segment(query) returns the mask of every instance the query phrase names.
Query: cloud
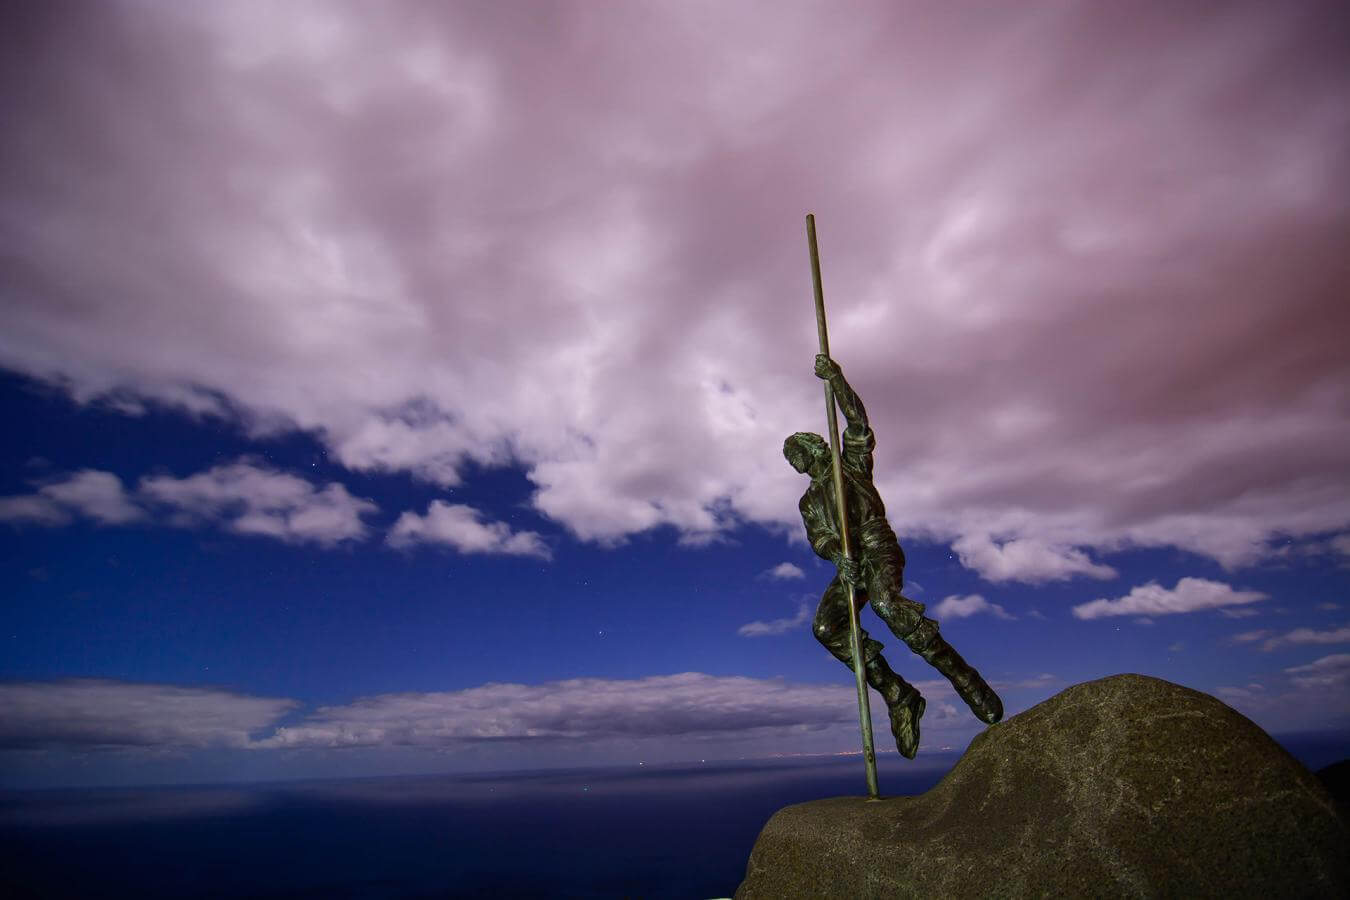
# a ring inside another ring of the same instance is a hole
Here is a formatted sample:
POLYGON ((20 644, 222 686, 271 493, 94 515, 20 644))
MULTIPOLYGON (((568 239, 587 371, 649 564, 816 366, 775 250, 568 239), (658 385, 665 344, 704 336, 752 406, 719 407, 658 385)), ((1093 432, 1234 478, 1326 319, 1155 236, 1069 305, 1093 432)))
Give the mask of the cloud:
MULTIPOLYGON (((492 768, 554 760, 634 759, 635 750, 674 760, 725 751, 762 755, 765 747, 832 752, 857 746, 856 696, 851 678, 825 685, 688 672, 635 679, 578 678, 534 684, 491 683, 454 691, 378 694, 302 712, 295 700, 246 696, 223 689, 92 680, 0 685, 0 705, 14 713, 0 721, 0 751, 63 751, 77 755, 109 749, 148 752, 220 748, 244 752, 357 750, 387 753, 454 753, 462 762, 476 759, 492 768)), ((957 701, 950 682, 938 677, 913 683, 929 701, 924 721, 927 747, 967 740, 983 726, 957 701)), ((1017 691, 1044 698, 1064 682, 1058 675, 1044 673, 990 681, 1009 704, 1017 691)), ((874 695, 872 707, 879 752, 890 753, 885 707, 874 695)), ((1295 690, 1273 712, 1281 717, 1292 703, 1308 722, 1310 692, 1295 690)), ((1243 689, 1244 695, 1259 696, 1259 684, 1243 689)), ((334 759, 326 754, 299 760, 334 759)))
POLYGON ((1200 578, 1182 577, 1170 591, 1153 582, 1133 588, 1128 595, 1113 600, 1103 598, 1072 607, 1074 617, 1085 620, 1109 616, 1146 614, 1151 615, 1170 615, 1241 604, 1255 603, 1267 599, 1267 595, 1257 591, 1235 591, 1229 585, 1200 578))
POLYGON ((1116 577, 1117 571, 1109 566, 1092 562, 1083 551, 1063 545, 1057 546, 1029 538, 1010 539, 1000 544, 993 541, 986 535, 966 535, 952 544, 963 565, 974 570, 990 582, 1020 581, 1031 583, 1066 580, 1081 575, 1103 580, 1116 577))
POLYGON ((77 514, 105 525, 123 525, 150 519, 149 510, 168 513, 170 523, 185 526, 216 522, 234 533, 267 536, 290 542, 310 541, 330 546, 342 541, 362 539, 368 533, 361 517, 377 511, 375 503, 350 496, 345 487, 333 481, 321 490, 299 476, 278 472, 246 458, 183 478, 161 475, 142 478, 137 491, 129 494, 116 474, 86 469, 45 485, 33 494, 0 498, 0 521, 55 526, 69 524, 77 514))
POLYGON ((940 620, 954 618, 966 618, 981 612, 987 612, 998 618, 1013 621, 1016 617, 1008 613, 1001 605, 988 602, 981 595, 973 594, 968 596, 954 595, 949 595, 940 602, 935 610, 936 617, 940 620))
POLYGON ((1247 632, 1239 633, 1232 636, 1228 639, 1232 644, 1249 643, 1261 640, 1272 632, 1263 629, 1247 632))
POLYGON ((63 481, 42 487, 40 493, 60 504, 104 524, 122 524, 142 518, 145 513, 128 498, 119 477, 111 473, 84 469, 63 481))
POLYGON ((333 444, 333 456, 344 465, 357 471, 408 472, 421 479, 446 487, 461 484, 458 467, 468 460, 490 463, 501 461, 494 450, 476 451, 475 442, 439 413, 425 411, 420 415, 401 416, 394 413, 371 416, 333 444))
POLYGON ((1323 561, 1328 557, 1343 565, 1350 564, 1350 533, 1326 538, 1314 537, 1298 541, 1287 538, 1272 545, 1269 556, 1271 560, 1279 559, 1288 560, 1292 562, 1323 561))
POLYGON ((1283 670, 1288 677, 1286 683, 1266 685, 1254 681, 1242 687, 1230 686, 1217 687, 1213 693, 1253 720, 1269 733, 1274 735, 1313 731, 1339 731, 1350 727, 1350 654, 1322 657, 1309 665, 1290 667, 1283 670))
POLYGON ((246 459, 182 478, 164 475, 141 478, 139 495, 174 512, 179 524, 190 525, 202 522, 218 522, 234 533, 272 537, 288 542, 314 542, 325 546, 362 538, 368 533, 361 516, 378 511, 373 502, 351 496, 343 485, 333 482, 320 489, 303 478, 270 469, 246 459))
POLYGON ((1218 610, 1219 614, 1226 618, 1238 619, 1239 618, 1247 618, 1259 615, 1261 611, 1257 609, 1240 607, 1238 608, 1222 608, 1218 610))
POLYGON ((805 573, 801 568, 790 562, 783 562, 764 572, 763 577, 782 580, 801 579, 805 577, 805 573))
POLYGON ((0 684, 0 708, 6 711, 0 719, 0 749, 107 749, 111 748, 196 749, 211 747, 241 748, 251 746, 251 734, 270 725, 299 704, 295 700, 253 697, 218 689, 86 679, 0 684))
POLYGON ((1296 686, 1303 689, 1317 689, 1350 684, 1350 654, 1334 654, 1320 658, 1309 664, 1286 668, 1284 672, 1295 677, 1291 679, 1296 686))
POLYGON ((856 704, 849 706, 850 685, 817 686, 741 677, 718 677, 694 672, 629 680, 582 678, 535 685, 493 683, 456 692, 392 694, 364 698, 348 705, 320 708, 297 725, 282 727, 260 745, 268 747, 448 746, 487 741, 598 741, 619 738, 683 738, 845 722, 856 715, 856 704))
MULTIPOLYGON (((0 722, 0 751, 64 751, 78 753, 106 750, 181 751, 215 748, 251 751, 347 749, 477 751, 487 746, 496 759, 540 760, 539 756, 501 756, 541 745, 547 753, 583 751, 601 754, 638 743, 667 749, 715 742, 761 752, 764 746, 803 746, 824 741, 827 748, 856 739, 856 695, 851 680, 825 685, 688 672, 635 679, 578 678, 539 684, 491 683, 457 691, 380 694, 299 713, 296 700, 247 696, 223 689, 83 679, 57 682, 0 685, 0 706, 7 714, 0 722)), ((937 679, 915 683, 929 700, 926 734, 975 731, 980 723, 949 702, 955 695, 948 681, 937 679)), ((873 703, 876 726, 885 735, 885 704, 873 703)), ((1042 688, 1052 676, 1040 675, 1019 685, 1042 688)))
POLYGON ((1298 628, 1281 635, 1267 639, 1262 646, 1263 651, 1269 652, 1279 648, 1293 645, 1350 643, 1350 624, 1334 630, 1326 631, 1319 631, 1309 628, 1298 628))
POLYGON ((483 522, 481 513, 470 506, 435 500, 430 503, 425 517, 409 511, 401 515, 389 533, 387 541, 393 547, 407 547, 419 543, 437 543, 453 547, 463 553, 477 553, 533 556, 550 560, 551 552, 538 533, 531 531, 513 532, 505 522, 483 522))
POLYGON ((1000 691, 1029 689, 1030 690, 1043 690, 1063 681, 1061 678, 1051 673, 1042 673, 1035 676, 1017 681, 991 681, 991 685, 1000 691))
MULTIPOLYGON (((821 426, 803 255, 803 211, 818 213, 835 352, 865 401, 878 436, 876 475, 898 533, 955 543, 974 570, 996 581, 1111 577, 1098 555, 1132 547, 1178 547, 1238 568, 1263 558, 1271 538, 1343 532, 1350 523, 1350 425, 1337 403, 1350 371, 1341 336, 1350 331, 1344 246, 1350 142, 1343 124, 1344 56, 1331 2, 1008 4, 973 28, 961 7, 862 1, 842 20, 825 5, 572 4, 552 12, 546 29, 527 29, 497 4, 44 4, 41 13, 9 14, 0 35, 0 115, 18 139, 0 145, 0 221, 8 256, 0 366, 63 387, 80 402, 111 396, 126 410, 150 401, 239 422, 256 434, 306 430, 352 470, 399 472, 449 486, 472 464, 519 466, 535 486, 533 504, 579 539, 611 545, 662 524, 701 538, 751 522, 794 534, 801 480, 780 458, 784 435, 821 426)), ((52 518, 32 504, 0 506, 14 520, 52 518)), ((293 533, 271 515, 257 529, 293 533)))
POLYGON ((18 524, 24 523, 54 526, 68 523, 71 519, 69 512, 50 498, 37 494, 4 497, 0 499, 0 521, 18 524))
POLYGON ((101 524, 118 525, 143 519, 145 513, 127 494, 120 479, 112 473, 86 469, 72 474, 61 480, 44 485, 34 494, 0 498, 0 521, 23 522, 47 525, 66 525, 74 515, 84 516, 101 524))
POLYGON ((796 615, 790 618, 783 618, 767 621, 754 621, 741 626, 737 632, 740 636, 749 637, 758 637, 776 635, 792 632, 804 627, 811 621, 811 613, 807 602, 801 601, 796 615))
POLYGON ((1323 602, 1318 604, 1317 604, 1315 608, 1320 611, 1328 611, 1335 610, 1340 608, 1339 604, 1331 602, 1323 602))

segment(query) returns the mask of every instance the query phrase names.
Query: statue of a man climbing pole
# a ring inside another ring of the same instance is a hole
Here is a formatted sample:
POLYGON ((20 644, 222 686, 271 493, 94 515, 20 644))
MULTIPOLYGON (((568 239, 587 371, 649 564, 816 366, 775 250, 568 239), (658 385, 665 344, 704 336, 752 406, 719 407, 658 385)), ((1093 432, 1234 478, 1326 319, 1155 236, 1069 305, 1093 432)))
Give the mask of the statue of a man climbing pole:
MULTIPOLYGON (((795 470, 811 476, 811 483, 798 504, 814 553, 836 565, 837 574, 826 589, 814 618, 813 633, 829 652, 855 672, 854 658, 862 660, 866 682, 884 697, 898 751, 911 760, 916 755, 925 703, 919 691, 894 672, 880 653, 884 645, 868 636, 853 616, 867 602, 894 634, 951 682, 959 696, 984 723, 997 723, 1003 715, 1002 702, 988 684, 939 634, 938 622, 923 617, 925 606, 902 595, 905 556, 887 520, 882 500, 872 481, 875 440, 863 404, 828 353, 813 216, 807 218, 822 352, 816 357, 815 375, 826 382, 831 442, 814 433, 798 432, 785 440, 782 453, 795 470), (835 417, 835 403, 847 421, 841 449, 835 417)), ((871 757, 871 721, 864 721, 863 730, 869 764, 869 786, 875 799, 875 764, 871 757)), ((860 714, 867 720, 865 691, 859 678, 860 714)))
MULTIPOLYGON (((784 455, 796 471, 811 475, 812 481, 798 504, 813 552, 836 565, 838 573, 826 589, 815 615, 813 629, 816 638, 837 658, 852 668, 849 644, 849 606, 845 584, 850 583, 876 613, 897 637, 945 676, 979 719, 992 724, 1002 719, 1002 702, 984 680, 940 635, 937 622, 923 617, 925 606, 902 595, 905 556, 886 518, 884 505, 872 481, 874 438, 864 407, 834 361, 823 355, 816 357, 815 375, 828 380, 846 421, 841 458, 850 530, 856 536, 855 559, 843 559, 835 520, 830 448, 821 436, 811 433, 795 433, 784 442, 784 455)), ((880 653, 883 645, 862 631, 861 636, 867 683, 885 698, 898 751, 909 759, 915 756, 919 741, 919 721, 926 703, 917 690, 894 672, 880 653)))

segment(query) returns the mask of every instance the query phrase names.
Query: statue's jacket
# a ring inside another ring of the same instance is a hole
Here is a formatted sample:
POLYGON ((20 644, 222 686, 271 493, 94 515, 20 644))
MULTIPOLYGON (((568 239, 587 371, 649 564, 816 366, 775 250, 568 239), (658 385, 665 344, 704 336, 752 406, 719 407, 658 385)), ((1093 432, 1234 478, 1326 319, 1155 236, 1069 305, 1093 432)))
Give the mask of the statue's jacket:
MULTIPOLYGON (((852 553, 866 567, 884 557, 903 566, 903 557, 897 539, 886 518, 884 504, 872 481, 875 435, 867 424, 854 422, 848 425, 842 436, 841 461, 852 553)), ((805 524, 809 541, 815 553, 826 560, 835 561, 841 549, 832 473, 823 478, 813 480, 798 505, 805 524)))

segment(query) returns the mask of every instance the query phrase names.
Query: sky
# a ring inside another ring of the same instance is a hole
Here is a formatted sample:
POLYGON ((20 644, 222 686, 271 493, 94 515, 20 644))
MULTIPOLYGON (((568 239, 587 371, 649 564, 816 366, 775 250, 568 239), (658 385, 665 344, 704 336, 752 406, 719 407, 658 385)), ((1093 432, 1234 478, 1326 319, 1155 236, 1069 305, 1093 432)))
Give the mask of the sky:
MULTIPOLYGON (((814 640, 809 621, 833 568, 809 551, 796 504, 807 483, 781 456, 787 434, 826 430, 804 218, 816 214, 832 354, 866 405, 877 439, 876 482, 908 559, 905 588, 1016 714, 1074 684, 1123 672, 1148 674, 1216 695, 1272 733, 1350 732, 1350 61, 1350 18, 1335 2, 723 3, 118 2, 6 4, 0 29, 0 479, 0 786, 119 784, 612 765, 859 751, 854 676, 814 640)), ((962 748, 983 728, 945 682, 865 610, 862 623, 928 700, 919 755, 962 748)), ((872 695, 878 751, 894 753, 883 703, 872 695)))

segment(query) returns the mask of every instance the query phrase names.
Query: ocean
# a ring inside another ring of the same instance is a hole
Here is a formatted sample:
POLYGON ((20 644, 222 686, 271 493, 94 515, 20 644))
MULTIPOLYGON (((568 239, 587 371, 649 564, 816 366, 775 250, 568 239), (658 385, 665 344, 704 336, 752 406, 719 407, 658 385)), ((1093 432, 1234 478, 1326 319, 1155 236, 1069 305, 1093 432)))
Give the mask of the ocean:
MULTIPOLYGON (((7 897, 268 898, 671 898, 701 900, 730 897, 743 877, 750 849, 767 819, 784 805, 833 796, 866 794, 862 762, 857 756, 658 767, 278 782, 265 784, 9 791, 0 793, 0 893, 7 897)), ((882 795, 913 795, 933 788, 958 757, 952 754, 925 765, 882 755, 878 766, 882 795)), ((1314 770, 1346 756, 1346 746, 1284 744, 1314 770)))

